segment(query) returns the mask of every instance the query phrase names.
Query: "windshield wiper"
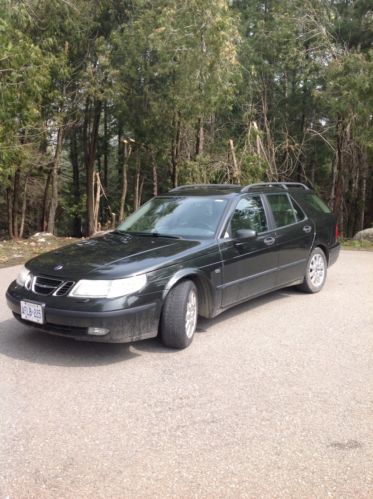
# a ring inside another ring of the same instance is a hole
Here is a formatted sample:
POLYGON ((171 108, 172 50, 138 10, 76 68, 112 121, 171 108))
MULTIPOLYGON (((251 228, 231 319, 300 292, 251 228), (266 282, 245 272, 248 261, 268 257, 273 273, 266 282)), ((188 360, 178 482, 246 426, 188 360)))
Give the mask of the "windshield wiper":
POLYGON ((160 237, 177 239, 181 239, 181 237, 180 236, 165 234, 154 231, 152 232, 129 232, 129 234, 134 235, 145 236, 156 237, 160 237))
POLYGON ((129 232, 118 229, 114 229, 111 233, 130 236, 133 235, 129 232))

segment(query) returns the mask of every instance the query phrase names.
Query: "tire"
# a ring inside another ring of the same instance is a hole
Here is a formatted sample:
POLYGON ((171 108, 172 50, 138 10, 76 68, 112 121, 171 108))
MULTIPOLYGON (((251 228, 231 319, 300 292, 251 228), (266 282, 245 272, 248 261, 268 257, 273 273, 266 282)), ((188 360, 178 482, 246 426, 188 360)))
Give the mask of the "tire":
POLYGON ((163 309, 161 319, 161 337, 162 341, 165 346, 177 349, 182 349, 188 347, 192 342, 196 328, 198 313, 198 296, 196 287, 193 282, 189 280, 185 280, 178 284, 169 291, 163 309))
POLYGON ((320 247, 316 247, 311 253, 308 261, 307 266, 306 272, 303 283, 299 287, 299 289, 305 292, 310 293, 316 293, 320 291, 323 287, 325 283, 327 275, 327 260, 325 254, 320 247))

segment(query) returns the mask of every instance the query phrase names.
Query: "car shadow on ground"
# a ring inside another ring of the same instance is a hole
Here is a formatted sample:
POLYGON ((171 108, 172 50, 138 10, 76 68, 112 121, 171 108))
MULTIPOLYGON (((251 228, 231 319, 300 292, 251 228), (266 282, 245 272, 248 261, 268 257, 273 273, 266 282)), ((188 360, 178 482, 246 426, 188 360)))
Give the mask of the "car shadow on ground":
MULTIPOLYGON (((300 294, 299 290, 292 288, 285 288, 259 297, 235 306, 229 309, 212 319, 199 318, 196 331, 197 335, 210 331, 216 324, 227 322, 232 318, 258 308, 263 307, 272 302, 291 297, 300 294)), ((167 348, 163 346, 159 338, 155 338, 153 339, 134 343, 133 345, 136 349, 136 351, 151 352, 174 353, 178 351, 176 350, 167 348)))
POLYGON ((208 319, 200 318, 198 325, 199 332, 204 332, 215 326, 215 325, 228 320, 240 314, 246 313, 258 308, 263 307, 272 302, 291 297, 291 296, 300 294, 300 292, 293 288, 286 288, 284 289, 278 290, 243 303, 232 307, 213 319, 208 319))
MULTIPOLYGON (((111 344, 80 341, 53 335, 24 326, 12 318, 0 323, 0 354, 19 360, 33 363, 71 367, 92 367, 129 361, 140 356, 141 352, 177 354, 178 350, 167 348, 163 346, 159 338, 136 342, 129 344, 111 344)), ((208 319, 200 318, 197 327, 197 335, 210 330, 216 325, 222 322, 227 322, 234 317, 266 305, 270 302, 291 297, 299 292, 291 288, 287 288, 255 299, 236 306, 226 311, 214 319, 208 319)))
POLYGON ((130 348, 130 344, 119 344, 97 343, 82 341, 76 341, 72 339, 53 335, 31 328, 29 328, 17 322, 16 319, 10 319, 0 323, 0 354, 19 360, 39 364, 45 364, 58 366, 75 367, 91 367, 112 364, 130 360, 137 357, 141 354, 135 352, 130 348))

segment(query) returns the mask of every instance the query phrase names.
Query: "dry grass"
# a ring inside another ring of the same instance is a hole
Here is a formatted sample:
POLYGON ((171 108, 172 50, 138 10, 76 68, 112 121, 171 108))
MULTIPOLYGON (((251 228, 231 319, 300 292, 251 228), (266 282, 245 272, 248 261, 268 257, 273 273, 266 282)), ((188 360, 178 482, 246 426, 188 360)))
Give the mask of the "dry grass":
POLYGON ((0 268, 14 265, 21 264, 33 257, 45 252, 76 242, 78 239, 67 237, 57 237, 46 234, 40 234, 39 236, 35 235, 28 239, 20 240, 6 240, 0 241, 0 268))

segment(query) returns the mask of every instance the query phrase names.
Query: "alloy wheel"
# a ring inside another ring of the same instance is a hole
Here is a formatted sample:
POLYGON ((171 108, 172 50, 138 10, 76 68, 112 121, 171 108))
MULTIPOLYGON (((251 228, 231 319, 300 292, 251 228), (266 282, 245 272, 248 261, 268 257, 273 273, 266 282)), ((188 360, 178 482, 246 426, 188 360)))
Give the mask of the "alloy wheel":
POLYGON ((185 323, 185 331, 188 338, 192 337, 195 331, 197 320, 198 311, 197 302, 197 297, 193 288, 189 294, 186 306, 185 323))
POLYGON ((312 256, 309 267, 309 277, 311 282, 313 286, 318 287, 322 286, 325 276, 325 262, 321 254, 317 253, 312 256))

